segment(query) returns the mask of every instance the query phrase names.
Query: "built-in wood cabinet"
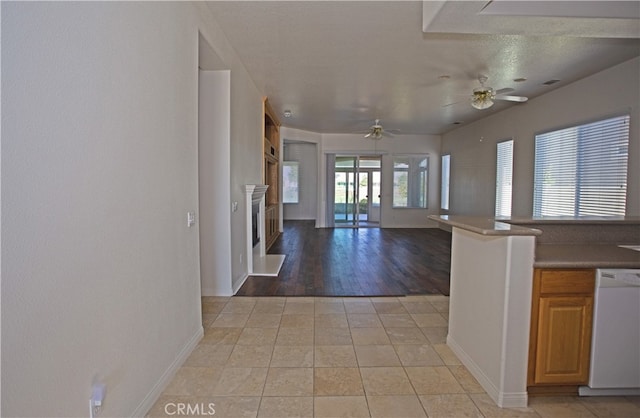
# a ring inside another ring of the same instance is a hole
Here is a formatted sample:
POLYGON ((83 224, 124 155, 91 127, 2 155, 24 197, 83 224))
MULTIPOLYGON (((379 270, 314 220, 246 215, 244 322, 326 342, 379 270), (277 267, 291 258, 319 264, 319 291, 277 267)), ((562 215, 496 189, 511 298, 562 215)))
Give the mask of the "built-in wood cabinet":
POLYGON ((269 186, 266 193, 265 200, 265 247, 267 251, 273 244, 277 238, 280 232, 280 169, 279 165, 280 145, 280 134, 279 136, 280 123, 269 103, 266 97, 263 102, 264 106, 263 149, 263 183, 269 186))
POLYGON ((571 391, 588 382, 595 283, 595 271, 591 269, 535 269, 534 273, 529 352, 528 385, 531 392, 545 392, 545 387, 552 393, 555 387, 559 391, 571 391), (565 386, 564 390, 559 390, 561 386, 565 386))

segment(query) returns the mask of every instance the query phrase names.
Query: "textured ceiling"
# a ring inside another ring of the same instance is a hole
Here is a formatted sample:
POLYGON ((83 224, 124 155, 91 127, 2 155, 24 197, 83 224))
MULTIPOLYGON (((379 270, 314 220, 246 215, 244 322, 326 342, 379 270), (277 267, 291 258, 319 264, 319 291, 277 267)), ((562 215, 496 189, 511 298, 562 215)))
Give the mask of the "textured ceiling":
MULTIPOLYGON (((544 16, 559 13, 545 2, 528 2, 528 13, 541 16, 508 16, 503 13, 513 13, 507 2, 468 1, 425 2, 419 1, 290 1, 226 2, 212 1, 208 5, 256 84, 269 99, 285 126, 321 133, 353 133, 363 131, 378 117, 386 130, 397 130, 403 134, 440 134, 455 128, 454 122, 468 123, 510 106, 527 106, 498 100, 491 109, 481 111, 471 108, 468 98, 474 87, 478 87, 477 75, 483 74, 489 77, 487 84, 497 89, 512 88, 512 94, 534 97, 640 55, 640 20, 636 18, 605 18, 544 16), (561 80, 552 86, 542 84, 551 79, 561 80), (284 119, 283 110, 291 110, 292 117, 284 119), (527 78, 522 82, 513 82, 518 78, 527 78)), ((590 15, 587 3, 608 3, 594 13, 617 8, 625 15, 637 13, 632 2, 551 2, 568 4, 563 14, 590 15)))

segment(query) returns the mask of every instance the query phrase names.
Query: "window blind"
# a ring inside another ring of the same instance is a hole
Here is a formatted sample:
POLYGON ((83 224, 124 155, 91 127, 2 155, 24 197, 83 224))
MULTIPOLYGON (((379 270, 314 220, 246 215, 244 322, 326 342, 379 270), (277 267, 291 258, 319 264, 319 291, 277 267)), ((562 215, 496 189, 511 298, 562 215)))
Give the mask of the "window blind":
POLYGON ((511 216, 512 200, 513 157, 513 140, 507 140, 497 144, 496 184, 495 216, 511 216))
POLYGON ((450 178, 450 155, 445 155, 441 156, 442 162, 441 170, 442 168, 441 179, 441 209, 445 210, 449 210, 449 206, 450 194, 449 190, 450 178))
POLYGON ((629 114, 591 123, 537 135, 535 139, 534 205, 533 212, 534 216, 607 216, 624 215, 626 209, 627 175, 629 136, 629 114))

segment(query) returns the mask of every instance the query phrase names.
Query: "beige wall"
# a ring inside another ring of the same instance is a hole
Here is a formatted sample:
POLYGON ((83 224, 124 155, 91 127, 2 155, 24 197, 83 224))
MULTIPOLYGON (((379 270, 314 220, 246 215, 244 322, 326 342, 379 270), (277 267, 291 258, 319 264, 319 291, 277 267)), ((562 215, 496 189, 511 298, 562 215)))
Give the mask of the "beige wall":
MULTIPOLYGON (((241 184, 261 182, 261 95, 232 51, 205 5, 201 3, 2 2, 2 416, 87 416, 91 382, 97 379, 107 384, 107 395, 101 416, 142 415, 202 334, 200 314, 199 227, 186 228, 186 212, 198 210, 198 35, 202 33, 231 74, 231 169, 227 174, 232 196, 221 196, 220 205, 242 200, 241 184)), ((231 214, 232 251, 234 275, 246 275, 246 266, 238 260, 244 244, 234 237, 246 237, 243 211, 231 214)))
POLYGON ((511 137, 514 141, 514 155, 513 216, 531 216, 533 203, 534 137, 536 133, 583 123, 625 113, 631 114, 627 210, 627 215, 640 215, 640 125, 638 120, 640 100, 640 58, 636 58, 546 94, 530 100, 525 104, 514 106, 506 110, 443 135, 442 154, 451 154, 451 189, 450 214, 494 215, 495 200, 495 181, 496 143, 511 137))

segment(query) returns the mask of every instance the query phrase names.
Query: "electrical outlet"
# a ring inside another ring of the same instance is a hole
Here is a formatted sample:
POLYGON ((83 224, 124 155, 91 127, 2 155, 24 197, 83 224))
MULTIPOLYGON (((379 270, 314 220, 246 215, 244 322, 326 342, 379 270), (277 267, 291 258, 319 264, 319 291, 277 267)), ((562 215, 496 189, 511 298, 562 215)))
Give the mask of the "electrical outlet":
POLYGON ((89 416, 92 418, 96 415, 100 413, 103 405, 106 392, 106 385, 102 383, 94 383, 92 386, 92 392, 90 400, 90 412, 89 416))

